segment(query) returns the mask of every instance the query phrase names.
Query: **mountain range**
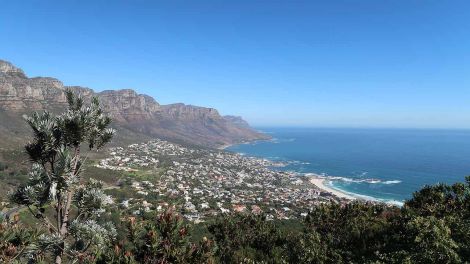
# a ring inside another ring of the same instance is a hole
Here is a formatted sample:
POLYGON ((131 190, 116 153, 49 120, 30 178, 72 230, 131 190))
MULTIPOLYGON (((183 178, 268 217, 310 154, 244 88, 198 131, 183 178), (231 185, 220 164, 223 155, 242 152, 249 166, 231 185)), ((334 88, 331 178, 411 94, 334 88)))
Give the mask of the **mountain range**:
POLYGON ((120 131, 115 139, 115 144, 137 142, 154 138, 160 138, 174 142, 212 148, 255 140, 268 139, 268 136, 251 128, 247 122, 240 117, 234 116, 221 116, 216 109, 183 104, 181 103, 162 105, 150 96, 138 93, 132 89, 112 90, 97 92, 87 87, 73 86, 65 86, 60 80, 49 77, 28 77, 23 70, 4 60, 0 60, 0 137, 1 145, 13 145, 23 143, 30 133, 21 116, 25 114, 30 114, 34 111, 44 111, 59 112, 64 110, 66 106, 65 90, 70 89, 79 93, 88 101, 94 96, 98 97, 104 109, 113 119, 113 125, 120 131))

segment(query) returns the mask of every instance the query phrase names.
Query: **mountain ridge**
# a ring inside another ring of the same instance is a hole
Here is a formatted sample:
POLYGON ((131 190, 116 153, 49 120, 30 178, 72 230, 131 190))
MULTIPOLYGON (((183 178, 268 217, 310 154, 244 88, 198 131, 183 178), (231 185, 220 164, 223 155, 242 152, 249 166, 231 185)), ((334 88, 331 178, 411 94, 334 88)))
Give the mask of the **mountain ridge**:
POLYGON ((63 111, 66 106, 65 90, 70 89, 78 92, 88 101, 95 95, 101 101, 104 111, 112 117, 116 127, 126 130, 126 136, 117 140, 127 141, 140 140, 144 137, 153 138, 161 138, 170 141, 213 148, 255 140, 268 139, 269 137, 253 129, 241 117, 223 116, 214 108, 203 107, 178 103, 163 105, 159 104, 154 98, 148 95, 138 93, 132 89, 108 90, 97 92, 90 88, 79 86, 66 86, 60 80, 50 77, 35 77, 29 78, 22 69, 7 61, 0 60, 0 122, 0 132, 17 135, 18 140, 25 138, 21 131, 25 127, 20 124, 23 120, 16 121, 16 117, 36 111, 41 111, 45 110, 55 112, 63 111))

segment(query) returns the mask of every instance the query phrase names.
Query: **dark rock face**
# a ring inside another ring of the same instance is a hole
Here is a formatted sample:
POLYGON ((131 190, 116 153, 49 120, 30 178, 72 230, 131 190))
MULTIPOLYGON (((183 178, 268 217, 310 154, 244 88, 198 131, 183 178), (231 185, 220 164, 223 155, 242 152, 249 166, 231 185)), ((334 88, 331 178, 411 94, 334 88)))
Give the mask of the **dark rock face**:
MULTIPOLYGON (((97 93, 88 88, 76 86, 64 86, 62 82, 56 79, 48 77, 42 77, 28 78, 21 69, 8 62, 0 60, 0 116, 1 120, 24 122, 19 117, 24 113, 43 110, 60 111, 66 107, 65 89, 72 89, 81 93, 84 98, 89 99, 93 96, 98 96, 106 112, 113 117, 115 126, 126 129, 126 136, 128 141, 139 140, 142 135, 161 138, 178 142, 209 147, 219 147, 223 145, 268 138, 267 136, 250 128, 247 122, 240 117, 228 116, 222 117, 216 109, 180 104, 161 105, 150 96, 138 94, 133 90, 129 89, 119 90, 110 90, 97 93)), ((22 125, 8 124, 0 124, 0 131, 12 132, 9 126, 21 130, 22 125)), ((15 131, 15 135, 22 134, 15 131)))

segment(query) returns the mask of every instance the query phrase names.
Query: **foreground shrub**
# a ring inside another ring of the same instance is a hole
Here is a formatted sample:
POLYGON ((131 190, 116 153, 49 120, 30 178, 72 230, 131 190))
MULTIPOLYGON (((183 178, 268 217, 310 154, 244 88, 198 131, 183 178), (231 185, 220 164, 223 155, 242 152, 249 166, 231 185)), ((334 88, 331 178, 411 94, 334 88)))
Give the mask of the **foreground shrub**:
POLYGON ((110 197, 104 194, 101 183, 91 180, 85 184, 82 180, 83 164, 84 159, 81 155, 82 144, 86 144, 90 149, 99 149, 111 140, 114 130, 108 128, 112 119, 104 115, 97 98, 92 99, 90 104, 86 105, 81 97, 67 90, 68 109, 63 113, 55 116, 47 112, 37 113, 25 118, 33 132, 33 140, 25 146, 26 151, 32 164, 28 182, 17 189, 11 196, 12 201, 19 205, 27 208, 35 219, 43 225, 45 232, 37 238, 35 254, 50 254, 57 264, 62 263, 64 257, 71 259, 94 258, 115 237, 115 231, 110 223, 101 223, 99 219, 100 215, 112 201, 110 197))
POLYGON ((202 241, 198 243, 193 243, 189 241, 190 237, 189 226, 184 223, 182 217, 170 210, 154 216, 149 219, 139 219, 130 216, 127 220, 127 239, 116 244, 108 252, 98 263, 184 263, 213 263, 213 242, 206 238, 202 241))
POLYGON ((252 261, 257 262, 264 261, 268 261, 272 263, 280 263, 287 258, 285 250, 287 239, 285 234, 271 221, 267 221, 264 215, 259 216, 250 214, 241 214, 239 215, 230 215, 219 218, 208 226, 208 229, 214 238, 217 246, 217 252, 218 260, 222 263, 239 263, 243 261, 252 261))
POLYGON ((40 255, 31 255, 30 251, 37 246, 33 243, 37 240, 41 233, 39 230, 31 228, 25 228, 18 220, 18 216, 16 215, 13 220, 0 217, 0 263, 25 263, 29 261, 40 261, 44 257, 40 255))

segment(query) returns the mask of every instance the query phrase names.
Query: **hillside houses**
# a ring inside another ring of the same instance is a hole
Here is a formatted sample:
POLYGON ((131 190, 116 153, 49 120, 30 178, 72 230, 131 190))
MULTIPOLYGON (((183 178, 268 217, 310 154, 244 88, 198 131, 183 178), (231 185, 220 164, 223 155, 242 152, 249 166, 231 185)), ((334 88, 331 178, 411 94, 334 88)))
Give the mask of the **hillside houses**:
POLYGON ((126 148, 113 148, 109 150, 110 157, 102 160, 97 166, 105 169, 126 171, 151 170, 159 171, 159 178, 145 180, 131 179, 130 186, 142 199, 128 200, 122 205, 131 206, 132 202, 141 205, 145 196, 146 208, 157 209, 161 201, 172 202, 181 201, 177 206, 183 215, 191 221, 202 221, 211 215, 239 212, 267 213, 274 218, 286 219, 300 217, 306 213, 313 205, 331 199, 339 200, 335 197, 326 195, 318 188, 296 173, 276 170, 285 164, 264 159, 252 158, 229 152, 203 149, 193 149, 161 140, 156 140, 145 143, 130 145, 126 148), (155 197, 152 202, 150 196, 155 197))

